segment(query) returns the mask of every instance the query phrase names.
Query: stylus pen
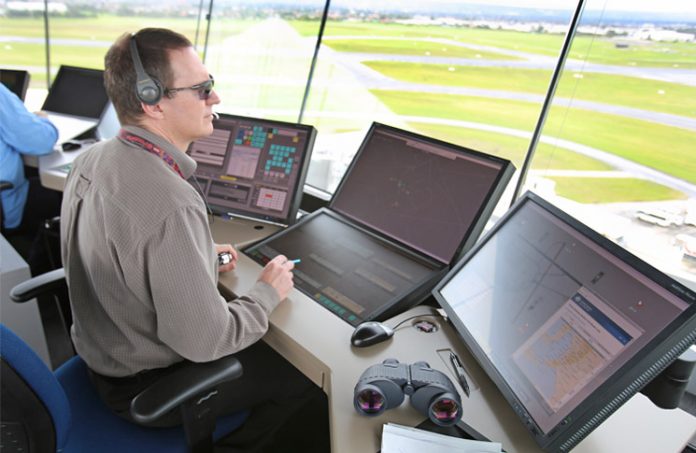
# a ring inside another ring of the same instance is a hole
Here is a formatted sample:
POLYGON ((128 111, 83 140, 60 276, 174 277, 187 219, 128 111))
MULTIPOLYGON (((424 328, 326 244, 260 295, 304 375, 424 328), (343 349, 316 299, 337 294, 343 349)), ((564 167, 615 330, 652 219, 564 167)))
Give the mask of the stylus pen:
POLYGON ((467 397, 471 396, 470 395, 470 389, 466 378, 466 374, 464 369, 458 357, 454 352, 450 352, 450 359, 452 364, 454 368, 459 382, 467 397))

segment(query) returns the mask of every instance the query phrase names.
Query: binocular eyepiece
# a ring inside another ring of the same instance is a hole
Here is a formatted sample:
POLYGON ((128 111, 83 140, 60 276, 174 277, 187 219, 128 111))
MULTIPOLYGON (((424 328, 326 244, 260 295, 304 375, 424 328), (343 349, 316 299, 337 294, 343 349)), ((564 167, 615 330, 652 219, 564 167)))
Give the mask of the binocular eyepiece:
POLYGON ((370 416, 375 416, 387 409, 397 407, 403 402, 405 394, 410 396, 411 403, 417 410, 426 415, 436 424, 442 426, 451 426, 455 424, 461 419, 462 413, 460 396, 449 378, 443 373, 430 367, 426 362, 417 362, 411 365, 401 364, 395 359, 385 359, 383 363, 371 366, 365 370, 359 379, 354 391, 354 405, 358 413, 370 416))

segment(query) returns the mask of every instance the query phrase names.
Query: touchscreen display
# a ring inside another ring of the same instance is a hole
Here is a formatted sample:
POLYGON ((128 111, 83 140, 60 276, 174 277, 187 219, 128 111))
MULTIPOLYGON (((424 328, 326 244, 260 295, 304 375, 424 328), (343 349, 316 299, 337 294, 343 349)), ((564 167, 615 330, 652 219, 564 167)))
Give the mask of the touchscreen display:
POLYGON ((215 213, 224 216, 248 217, 286 225, 294 223, 301 199, 304 182, 316 132, 312 126, 221 114, 219 119, 213 120, 214 130, 211 135, 194 141, 190 146, 188 152, 197 163, 195 176, 205 198, 215 213))
MULTIPOLYGON (((497 382, 525 411, 544 434, 574 418, 575 411, 609 382, 632 360, 645 354, 649 345, 692 305, 688 290, 672 291, 640 270, 647 267, 619 247, 588 235, 589 229, 578 222, 569 222, 550 211, 544 202, 527 197, 502 219, 496 227, 445 279, 434 292, 467 343, 497 382)), ((607 405, 617 393, 601 394, 607 405)))
POLYGON ((293 271, 295 287, 326 308, 352 325, 356 325, 365 320, 373 319, 400 301, 416 288, 440 274, 440 269, 428 262, 360 230, 344 221, 329 211, 323 210, 285 231, 244 252, 262 265, 281 253, 290 259, 300 259, 293 271))

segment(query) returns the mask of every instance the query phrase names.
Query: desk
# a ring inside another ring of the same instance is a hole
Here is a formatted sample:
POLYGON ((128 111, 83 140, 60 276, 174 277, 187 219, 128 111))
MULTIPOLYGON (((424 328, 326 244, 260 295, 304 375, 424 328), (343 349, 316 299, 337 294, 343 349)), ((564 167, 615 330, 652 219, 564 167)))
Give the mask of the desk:
MULTIPOLYGON (((453 383, 458 384, 446 354, 452 349, 458 354, 470 376, 471 397, 463 400, 464 422, 492 440, 499 441, 508 452, 536 452, 540 450, 495 386, 468 352, 452 327, 443 320, 432 307, 416 307, 390 320, 391 325, 407 317, 419 315, 438 324, 440 328, 436 333, 422 333, 407 322, 385 343, 362 349, 352 348, 349 341, 353 328, 294 288, 289 297, 271 314, 269 331, 263 339, 324 390, 328 396, 330 419, 332 453, 375 452, 379 449, 382 425, 387 422, 415 426, 425 419, 406 400, 400 407, 387 411, 377 417, 365 417, 356 413, 352 401, 354 386, 364 369, 389 357, 410 363, 421 360, 448 374, 453 383)), ((589 453, 625 451, 636 452, 680 452, 696 430, 696 418, 678 409, 669 411, 658 408, 639 393, 632 398, 575 448, 574 452, 589 453)), ((250 222, 216 220, 211 226, 216 243, 227 242, 242 247, 264 237, 270 230, 254 230, 250 222)), ((231 294, 245 294, 257 279, 261 267, 241 252, 236 272, 221 275, 221 291, 231 294)))
POLYGON ((0 234, 0 321, 11 329, 29 345, 50 369, 51 364, 42 321, 36 299, 20 304, 11 301, 9 295, 11 290, 14 286, 27 280, 31 277, 29 266, 6 239, 0 234))
POLYGON ((25 165, 38 169, 41 185, 46 188, 63 192, 67 175, 67 171, 62 171, 57 168, 71 163, 83 152, 92 146, 88 144, 77 150, 73 151, 65 152, 57 148, 50 154, 41 156, 23 155, 23 161, 25 165))

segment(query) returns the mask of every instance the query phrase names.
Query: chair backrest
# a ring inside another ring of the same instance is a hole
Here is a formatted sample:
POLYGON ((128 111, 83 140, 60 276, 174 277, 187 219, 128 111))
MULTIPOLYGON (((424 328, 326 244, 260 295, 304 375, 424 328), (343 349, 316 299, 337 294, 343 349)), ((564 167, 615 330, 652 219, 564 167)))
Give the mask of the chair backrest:
POLYGON ((0 416, 5 429, 13 429, 25 436, 29 444, 28 452, 59 451, 66 443, 72 420, 70 406, 64 390, 54 375, 27 344, 4 325, 0 324, 0 354, 2 369, 1 384, 1 409, 0 416))

